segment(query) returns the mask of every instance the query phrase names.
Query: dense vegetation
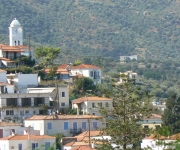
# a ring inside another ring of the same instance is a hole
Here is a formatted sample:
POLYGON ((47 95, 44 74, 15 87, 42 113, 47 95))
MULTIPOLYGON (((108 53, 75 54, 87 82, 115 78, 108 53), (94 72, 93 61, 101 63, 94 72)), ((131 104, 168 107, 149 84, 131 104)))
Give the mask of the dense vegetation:
MULTIPOLYGON (((180 4, 178 0, 158 0, 154 1, 150 0, 136 0, 132 1, 128 0, 58 0, 33 0, 29 1, 17 0, 8 1, 4 0, 0 0, 0 11, 1 15, 0 22, 0 39, 1 43, 8 43, 8 27, 15 16, 23 26, 24 42, 27 45, 28 34, 31 33, 31 44, 33 47, 50 45, 54 47, 61 47, 62 53, 56 61, 56 63, 65 63, 74 62, 78 60, 82 62, 93 64, 102 67, 104 76, 103 80, 103 84, 108 84, 111 76, 116 73, 131 70, 138 73, 142 82, 146 84, 154 97, 152 99, 166 98, 170 96, 170 93, 179 93, 179 78, 180 68, 178 59, 180 46, 179 37, 180 30, 179 25, 180 15, 179 6, 180 4), (138 61, 134 62, 129 62, 119 66, 119 55, 131 55, 136 53, 138 56, 138 61)), ((35 68, 33 69, 26 68, 27 72, 38 72, 35 68)), ((22 68, 18 69, 23 72, 22 68)))
POLYGON ((161 59, 170 57, 177 58, 178 56, 180 44, 179 39, 180 28, 179 27, 179 1, 173 0, 159 0, 155 1, 147 0, 148 1, 136 0, 132 1, 128 0, 93 0, 95 1, 87 0, 50 0, 52 1, 44 0, 30 0, 32 1, 14 0, 10 1, 0 0, 0 11, 1 15, 0 24, 0 36, 1 42, 8 43, 8 26, 12 20, 12 19, 16 17, 24 27, 24 38, 27 38, 29 32, 31 35, 32 44, 39 44, 53 45, 57 47, 62 47, 67 54, 72 53, 78 55, 87 55, 102 54, 105 56, 111 56, 117 58, 121 55, 139 54, 143 58, 152 58, 161 59))

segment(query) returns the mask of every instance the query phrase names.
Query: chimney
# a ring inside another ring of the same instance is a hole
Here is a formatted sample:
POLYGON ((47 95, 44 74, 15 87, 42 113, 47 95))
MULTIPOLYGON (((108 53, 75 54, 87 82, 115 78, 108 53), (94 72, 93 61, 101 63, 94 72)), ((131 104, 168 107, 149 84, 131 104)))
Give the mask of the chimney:
POLYGON ((91 143, 91 148, 94 148, 94 142, 91 143))
POLYGON ((77 106, 77 115, 79 115, 79 110, 77 106))

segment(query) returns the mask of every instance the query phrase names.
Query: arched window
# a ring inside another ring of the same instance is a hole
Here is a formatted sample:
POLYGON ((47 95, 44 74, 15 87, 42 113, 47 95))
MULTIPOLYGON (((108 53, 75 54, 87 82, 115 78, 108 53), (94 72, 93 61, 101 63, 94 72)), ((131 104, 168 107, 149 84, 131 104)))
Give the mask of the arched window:
POLYGON ((16 40, 15 42, 15 47, 16 45, 16 40))
POLYGON ((20 45, 20 41, 18 39, 18 45, 20 45))

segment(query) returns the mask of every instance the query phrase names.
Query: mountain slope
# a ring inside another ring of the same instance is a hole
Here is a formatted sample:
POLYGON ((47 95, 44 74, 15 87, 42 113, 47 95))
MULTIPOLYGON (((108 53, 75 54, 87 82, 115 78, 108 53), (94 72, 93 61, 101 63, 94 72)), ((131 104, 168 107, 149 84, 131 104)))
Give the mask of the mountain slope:
POLYGON ((179 40, 180 30, 179 21, 180 17, 179 5, 179 1, 171 0, 158 0, 154 1, 150 0, 134 0, 133 2, 129 0, 52 0, 33 0, 29 1, 19 0, 8 1, 4 0, 0 0, 0 11, 1 15, 0 24, 0 38, 1 42, 8 42, 8 27, 12 20, 16 17, 24 27, 24 38, 27 39, 29 32, 31 35, 31 39, 35 45, 39 43, 47 45, 60 46, 67 54, 80 55, 99 55, 109 56, 117 58, 121 55, 126 55, 137 54, 144 58, 152 58, 157 59, 173 57, 174 58, 178 58, 180 44, 179 40))

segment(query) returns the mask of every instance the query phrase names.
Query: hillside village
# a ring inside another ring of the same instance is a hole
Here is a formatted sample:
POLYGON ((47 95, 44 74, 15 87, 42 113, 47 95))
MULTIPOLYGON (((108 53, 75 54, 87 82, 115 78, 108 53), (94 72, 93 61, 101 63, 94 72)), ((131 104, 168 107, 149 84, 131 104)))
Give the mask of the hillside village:
MULTIPOLYGON (((103 75, 101 67, 88 64, 80 64, 75 66, 71 63, 67 64, 62 64, 57 67, 56 73, 60 74, 60 78, 54 81, 62 80, 61 84, 53 85, 41 85, 41 77, 35 73, 28 74, 20 72, 10 73, 6 72, 6 68, 16 68, 17 66, 15 59, 25 56, 35 59, 34 54, 34 49, 29 46, 23 46, 23 29, 16 17, 11 23, 9 29, 9 45, 0 44, 0 120, 1 118, 0 127, 0 149, 3 150, 12 149, 10 150, 39 149, 46 150, 50 149, 75 150, 93 150, 97 149, 98 145, 103 143, 96 141, 105 139, 109 141, 112 137, 101 131, 107 125, 102 118, 103 117, 99 109, 108 105, 109 112, 115 108, 112 97, 107 97, 104 95, 100 96, 90 95, 85 95, 70 101, 70 85, 74 83, 77 78, 90 78, 93 82, 94 86, 102 82, 103 75), (62 139, 58 141, 56 135, 59 134, 63 135, 62 139), (75 114, 68 114, 69 109, 75 110, 75 114), (57 145, 62 145, 58 147, 57 145)), ((162 115, 153 113, 150 117, 146 117, 142 120, 136 123, 141 125, 141 127, 145 129, 159 129, 162 125, 162 115)), ((157 146, 153 136, 149 136, 142 138, 141 148, 146 148, 150 147, 159 149, 163 149, 164 145, 157 146)), ((124 74, 130 79, 134 80, 136 84, 142 84, 137 73, 127 70, 127 72, 120 72, 119 75, 124 74)), ((163 112, 166 107, 165 104, 158 104, 154 102, 151 104, 163 112)), ((115 149, 123 149, 122 145, 118 145, 112 142, 111 146, 115 149)), ((176 141, 175 136, 168 138, 162 137, 167 142, 176 141)), ((43 71, 47 74, 51 72, 51 68, 43 68, 43 71)), ((115 84, 124 84, 124 79, 120 77, 118 82, 115 84)), ((129 144, 128 147, 132 148, 133 144, 129 144)))

